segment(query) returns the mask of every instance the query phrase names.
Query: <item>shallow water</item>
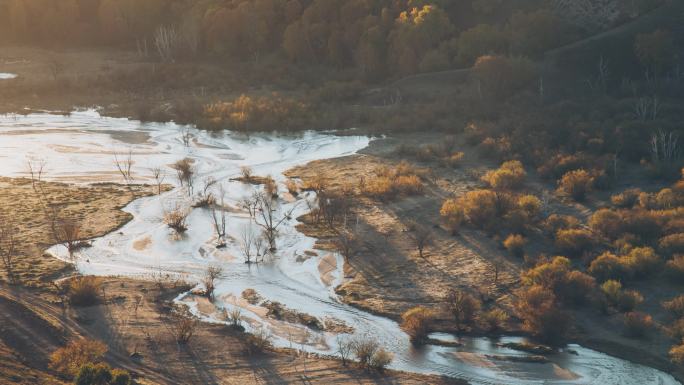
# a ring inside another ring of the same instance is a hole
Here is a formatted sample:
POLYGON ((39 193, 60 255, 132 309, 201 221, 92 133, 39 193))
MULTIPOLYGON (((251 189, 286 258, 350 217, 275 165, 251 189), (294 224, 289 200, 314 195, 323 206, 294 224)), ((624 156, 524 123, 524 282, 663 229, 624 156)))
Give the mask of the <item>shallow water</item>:
POLYGON ((17 75, 16 74, 8 73, 4 73, 0 72, 0 80, 4 80, 13 79, 17 77, 17 75))
MULTIPOLYGON (((194 209, 189 217, 189 231, 179 239, 162 223, 163 211, 192 203, 185 189, 179 187, 167 193, 134 201, 126 208, 135 218, 120 230, 95 240, 92 247, 79 254, 76 261, 79 270, 89 274, 134 276, 152 278, 161 274, 197 282, 208 265, 222 265, 225 272, 217 287, 216 305, 222 309, 240 305, 247 330, 262 326, 271 331, 276 345, 333 355, 338 336, 333 333, 321 332, 264 317, 265 309, 251 305, 240 299, 243 289, 254 289, 267 300, 278 301, 290 308, 324 319, 334 319, 354 328, 356 337, 374 336, 387 350, 396 353, 392 368, 408 371, 461 377, 478 384, 678 384, 668 374, 575 345, 549 357, 552 362, 546 364, 513 362, 505 358, 525 356, 529 354, 499 347, 497 343, 521 341, 513 336, 494 341, 484 338, 461 338, 462 347, 427 346, 418 350, 412 348, 407 337, 394 321, 367 313, 339 302, 332 289, 342 278, 340 256, 319 251, 311 257, 315 240, 296 232, 296 219, 288 220, 279 233, 277 254, 260 265, 246 265, 241 255, 238 240, 243 230, 254 227, 247 213, 237 208, 241 199, 251 194, 255 187, 228 180, 239 175, 241 165, 251 165, 255 175, 271 175, 280 183, 284 182, 283 171, 313 160, 352 154, 368 145, 369 138, 308 133, 297 136, 265 135, 246 136, 230 133, 213 134, 187 128, 193 139, 186 147, 181 138, 181 127, 171 124, 142 124, 124 119, 102 118, 92 110, 66 116, 43 114, 0 117, 0 176, 27 176, 27 160, 45 164, 45 179, 78 182, 123 181, 114 165, 115 154, 121 159, 132 154, 134 182, 151 182, 151 168, 162 167, 166 172, 166 183, 178 184, 168 165, 184 157, 194 158, 199 175, 195 190, 201 189, 202 179, 210 175, 219 180, 225 191, 225 203, 231 207, 228 222, 229 241, 226 249, 217 249, 210 214, 206 209, 194 209), (331 282, 321 277, 319 267, 331 270, 331 282)), ((187 293, 177 298, 208 321, 222 322, 218 308, 187 293)), ((308 211, 307 201, 316 199, 312 194, 303 194, 296 199, 281 193, 281 212, 294 210, 293 218, 308 211)), ((57 258, 70 259, 61 246, 49 249, 57 258)), ((456 339, 449 335, 435 334, 435 339, 456 339)))

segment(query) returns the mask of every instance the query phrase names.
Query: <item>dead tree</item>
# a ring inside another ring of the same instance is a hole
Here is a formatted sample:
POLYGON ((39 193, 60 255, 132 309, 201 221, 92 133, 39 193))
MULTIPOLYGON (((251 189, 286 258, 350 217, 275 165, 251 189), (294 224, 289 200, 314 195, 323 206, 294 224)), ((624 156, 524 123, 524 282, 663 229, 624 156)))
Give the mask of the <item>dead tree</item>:
POLYGON ((178 305, 170 315, 170 320, 169 327, 176 341, 180 345, 188 344, 194 333, 199 323, 198 318, 193 314, 191 312, 187 305, 178 305))
POLYGON ((254 219, 254 222, 263 229, 263 234, 268 242, 270 251, 276 251, 276 240, 279 227, 287 220, 291 219, 292 212, 294 211, 294 207, 288 211, 280 212, 280 208, 277 200, 263 192, 257 195, 257 208, 254 219))
POLYGON ((175 57, 179 41, 179 35, 174 27, 161 26, 155 31, 154 38, 154 44, 159 55, 162 61, 173 61, 175 57))
POLYGON ((414 245, 418 251, 421 258, 424 258, 424 251, 427 247, 431 245, 433 241, 433 235, 431 231, 427 228, 419 225, 413 224, 411 230, 410 237, 414 245))
POLYGON ((156 167, 151 170, 157 186, 158 194, 161 194, 161 188, 166 176, 162 169, 160 167, 156 167))
POLYGON ((219 266, 209 266, 205 272, 203 277, 202 282, 205 287, 205 296, 210 299, 213 299, 213 295, 215 290, 215 286, 216 280, 223 276, 223 268, 219 266))
POLYGON ((655 163, 667 165, 672 163, 678 159, 679 155, 678 136, 672 132, 666 133, 661 130, 652 135, 651 146, 652 157, 655 163))
POLYGON ((5 219, 0 218, 0 256, 9 281, 13 283, 17 283, 17 277, 14 271, 14 265, 16 253, 16 237, 15 239, 16 228, 13 223, 10 222, 5 219))
POLYGON ((37 192, 38 187, 42 181, 42 177, 46 164, 45 160, 39 159, 29 159, 27 163, 28 165, 28 171, 31 179, 32 185, 33 190, 37 192))
POLYGON ((225 241, 227 222, 226 216, 224 198, 225 200, 225 194, 222 184, 219 187, 219 202, 214 202, 211 206, 211 214, 214 226, 217 236, 217 241, 218 247, 225 247, 225 241))
POLYGON ((115 153, 114 155, 115 161, 115 165, 117 169, 122 176, 126 184, 131 184, 133 180, 132 173, 132 167, 134 163, 132 156, 132 150, 129 150, 127 157, 123 159, 119 159, 119 155, 115 153))
POLYGON ((188 190, 188 195, 192 196, 194 185, 195 172, 195 168, 193 164, 193 160, 189 158, 184 158, 174 163, 171 167, 176 171, 179 182, 182 186, 186 186, 188 190))

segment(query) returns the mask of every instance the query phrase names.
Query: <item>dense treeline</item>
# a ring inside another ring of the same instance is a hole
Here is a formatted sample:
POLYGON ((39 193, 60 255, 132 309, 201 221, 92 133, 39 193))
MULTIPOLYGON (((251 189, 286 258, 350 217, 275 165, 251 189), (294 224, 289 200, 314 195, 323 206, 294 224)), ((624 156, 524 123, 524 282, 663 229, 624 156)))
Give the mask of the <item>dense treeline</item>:
MULTIPOLYGON (((564 15, 574 15, 563 1, 545 2, 534 0, 503 1, 499 0, 426 1, 418 0, 75 0, 6 0, 0 3, 0 39, 7 43, 28 43, 73 45, 102 44, 135 47, 143 51, 159 52, 166 59, 204 55, 226 57, 232 60, 259 60, 265 56, 277 53, 296 63, 325 64, 340 67, 355 66, 368 78, 379 78, 472 65, 479 56, 493 53, 536 56, 549 49, 571 41, 592 28, 564 15)), ((627 8, 608 12, 603 23, 613 24, 620 21, 615 15, 625 18, 656 5, 654 1, 635 1, 627 8)))

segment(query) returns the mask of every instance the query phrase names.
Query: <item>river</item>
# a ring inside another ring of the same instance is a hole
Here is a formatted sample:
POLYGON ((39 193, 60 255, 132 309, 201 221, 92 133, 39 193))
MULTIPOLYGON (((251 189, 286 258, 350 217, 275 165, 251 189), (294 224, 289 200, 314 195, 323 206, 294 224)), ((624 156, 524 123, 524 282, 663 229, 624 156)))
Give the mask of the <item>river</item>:
MULTIPOLYGON (((188 293, 176 298, 209 322, 222 322, 221 309, 240 307, 248 331, 264 327, 271 333, 275 345, 334 355, 339 335, 265 317, 265 308, 247 303, 240 294, 246 289, 253 289, 266 300, 281 302, 291 309, 352 327, 357 338, 373 337, 394 354, 393 369, 463 378, 474 384, 574 384, 679 384, 670 374, 575 345, 549 357, 550 363, 523 363, 510 360, 528 354, 500 347, 499 343, 522 341, 520 337, 504 337, 496 341, 485 338, 459 338, 460 347, 428 346, 418 350, 412 347, 407 337, 394 321, 368 313, 339 302, 333 289, 343 279, 341 256, 314 249, 315 240, 295 230, 298 215, 306 213, 315 198, 312 192, 293 197, 286 193, 284 171, 310 161, 354 154, 368 145, 370 138, 363 136, 336 136, 332 134, 309 132, 298 135, 261 134, 248 136, 230 132, 212 133, 172 124, 141 123, 132 120, 102 117, 94 110, 61 115, 43 113, 24 116, 7 115, 0 117, 0 175, 14 177, 27 176, 27 161, 45 164, 45 179, 74 183, 123 182, 114 161, 131 158, 133 183, 153 183, 152 170, 159 167, 164 171, 165 182, 176 186, 172 191, 134 201, 125 208, 135 218, 121 229, 92 241, 92 247, 77 253, 75 263, 83 274, 128 276, 152 279, 161 275, 197 283, 208 266, 220 265, 224 272, 217 285, 214 305, 188 293), (241 166, 250 166, 255 175, 271 176, 279 183, 278 213, 293 212, 279 230, 277 253, 258 265, 245 264, 240 249, 241 234, 257 230, 246 210, 240 208, 240 202, 258 187, 230 180, 240 175, 241 166), (197 174, 194 192, 201 191, 204 179, 211 177, 218 181, 210 190, 217 194, 221 185, 228 210, 227 247, 218 248, 210 212, 207 208, 193 208, 188 218, 188 232, 179 238, 163 222, 164 213, 179 207, 190 209, 192 200, 184 187, 180 186, 170 164, 185 157, 193 159, 197 174)), ((70 261, 67 251, 59 245, 49 250, 55 257, 70 261)), ((445 340, 453 336, 434 335, 445 340)))

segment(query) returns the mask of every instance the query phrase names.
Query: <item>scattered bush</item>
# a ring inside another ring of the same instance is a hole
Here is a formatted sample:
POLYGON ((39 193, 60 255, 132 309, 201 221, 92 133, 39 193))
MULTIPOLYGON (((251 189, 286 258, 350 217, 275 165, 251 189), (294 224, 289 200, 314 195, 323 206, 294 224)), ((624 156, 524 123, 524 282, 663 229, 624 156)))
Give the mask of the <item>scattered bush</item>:
POLYGON ((100 299, 101 283, 99 278, 90 276, 85 277, 78 277, 69 281, 68 286, 68 295, 69 303, 74 306, 91 306, 97 304, 100 299))
POLYGON ((524 237, 518 234, 510 234, 505 240, 503 244, 506 249, 516 258, 522 258, 524 255, 524 247, 527 241, 524 237))
POLYGON ((99 364, 87 363, 81 367, 74 381, 74 384, 79 385, 130 385, 133 383, 130 375, 127 371, 119 369, 111 369, 107 364, 99 364))
POLYGON ((555 244, 559 251, 566 255, 573 257, 579 257, 594 249, 596 241, 591 231, 584 229, 561 229, 556 234, 555 244))
POLYGON ((453 289, 449 291, 445 300, 446 309, 453 317, 456 324, 457 328, 461 329, 472 325, 481 307, 481 303, 474 297, 468 293, 460 290, 453 289))
POLYGON ((187 218, 189 214, 188 210, 186 210, 180 207, 177 207, 164 215, 164 221, 169 228, 173 229, 176 233, 181 234, 186 232, 188 228, 187 223, 187 218))
POLYGON ((599 280, 599 281, 616 280, 624 278, 628 276, 628 271, 621 258, 607 251, 592 261, 588 269, 588 272, 599 280))
POLYGON ((536 223, 538 220, 542 212, 542 203, 540 199, 533 195, 524 195, 519 197, 517 202, 519 209, 525 213, 527 223, 536 223))
POLYGON ((392 199, 400 195, 414 195, 422 193, 423 189, 423 184, 419 175, 423 172, 417 169, 406 162, 403 161, 394 168, 386 167, 380 167, 375 171, 376 176, 366 181, 362 187, 362 192, 367 195, 373 198, 383 200, 392 199))
POLYGON ((253 97, 242 95, 231 101, 222 101, 207 105, 204 110, 204 118, 202 125, 210 129, 229 129, 239 131, 271 131, 275 126, 280 130, 291 131, 305 129, 310 129, 313 122, 313 116, 308 105, 296 99, 283 97, 275 93, 269 96, 253 97))
POLYGON ((572 216, 566 215, 554 214, 550 214, 544 223, 545 230, 554 235, 560 230, 573 229, 579 227, 580 223, 578 219, 572 216))
POLYGON ((424 307, 415 307, 403 313, 401 326, 410 337, 411 341, 416 344, 424 343, 430 332, 430 324, 434 316, 434 312, 424 307))
POLYGON ((684 233, 676 233, 660 238, 658 245, 659 249, 664 252, 670 254, 680 254, 684 253, 684 233))
POLYGON ((682 344, 674 346, 670 349, 669 354, 671 361, 679 365, 684 364, 684 342, 682 342, 682 344))
POLYGON ((615 206, 621 208, 631 208, 639 202, 639 197, 642 191, 636 188, 626 190, 621 193, 617 194, 611 196, 611 203, 615 206))
POLYGON ((624 257, 625 264, 633 276, 639 278, 645 277, 651 275, 658 269, 662 262, 660 258, 652 248, 647 247, 633 248, 629 254, 624 257))
POLYGON ((392 354, 388 352, 380 346, 376 339, 368 336, 362 338, 358 338, 352 342, 352 349, 361 366, 370 369, 381 371, 390 364, 393 358, 392 354))
POLYGON ((629 312, 624 315, 625 334, 631 337, 638 338, 644 337, 648 331, 653 328, 653 320, 650 315, 639 312, 629 312))
POLYGON ((503 163, 499 169, 487 172, 482 178, 483 181, 496 190, 506 190, 515 189, 521 186, 524 180, 526 173, 522 164, 520 161, 515 160, 503 163))
POLYGON ((477 227, 482 228, 490 228, 495 220, 502 214, 499 204, 500 202, 500 196, 495 192, 487 190, 474 190, 466 193, 459 201, 463 209, 464 214, 468 221, 477 227))
POLYGON ((675 297, 669 301, 666 301, 662 303, 663 308, 667 310, 673 315, 678 318, 684 317, 684 295, 680 295, 675 297))
POLYGON ((571 262, 567 258, 558 256, 549 261, 543 260, 537 264, 534 268, 530 269, 522 274, 522 283, 529 286, 540 286, 544 288, 552 290, 555 296, 559 299, 568 304, 579 304, 585 302, 586 298, 594 291, 595 286, 595 282, 593 278, 577 270, 572 270, 571 262))
POLYGON ((552 291, 541 286, 535 285, 521 289, 519 299, 516 305, 517 312, 523 321, 523 328, 527 331, 543 341, 554 344, 561 343, 564 339, 570 324, 570 315, 560 309, 557 304, 555 296, 552 291))
POLYGON ((84 339, 78 339, 70 342, 64 347, 58 349, 50 355, 50 368, 64 376, 68 377, 72 377, 76 376, 83 365, 90 363, 100 363, 107 351, 106 345, 99 341, 84 339))
POLYGON ((461 205, 457 200, 453 199, 446 199, 443 204, 440 211, 440 214, 449 230, 451 231, 452 235, 455 235, 459 230, 461 226, 465 219, 465 215, 463 209, 461 205))
POLYGON ((684 255, 680 255, 673 258, 673 259, 667 262, 666 267, 668 275, 674 279, 677 280, 684 278, 684 255))
POLYGON ((591 191, 594 181, 590 174, 584 170, 576 170, 565 173, 559 182, 558 190, 563 193, 571 197, 577 201, 584 201, 587 194, 591 191))
POLYGON ((381 372, 392 362, 393 358, 393 354, 387 351, 383 348, 379 348, 375 353, 370 360, 369 367, 373 369, 381 372))
POLYGON ((604 208, 605 209, 600 209, 593 213, 589 220, 588 224, 592 229, 608 239, 617 239, 623 232, 623 218, 618 212, 604 208))
POLYGON ((632 290, 622 290, 622 285, 619 281, 609 280, 604 282, 601 288, 606 297, 608 304, 614 307, 621 312, 625 313, 634 311, 637 306, 643 302, 643 298, 639 292, 632 290))
POLYGON ((488 332, 493 333, 501 330, 508 320, 509 316, 506 312, 500 309, 492 309, 492 310, 482 313, 481 318, 484 327, 488 332))

